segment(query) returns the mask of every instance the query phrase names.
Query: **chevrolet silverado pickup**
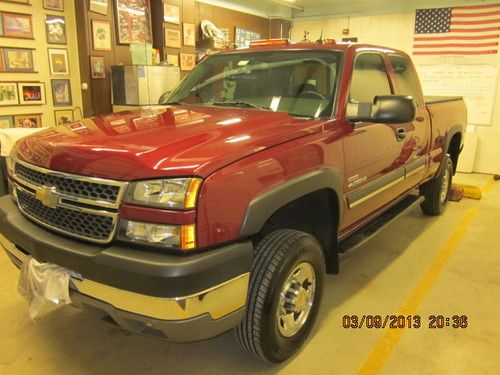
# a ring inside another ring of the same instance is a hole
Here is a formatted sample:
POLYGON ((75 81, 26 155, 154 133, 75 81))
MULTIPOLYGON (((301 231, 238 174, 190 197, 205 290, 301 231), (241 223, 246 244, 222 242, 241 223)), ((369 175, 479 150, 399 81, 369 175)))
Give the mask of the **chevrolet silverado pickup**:
POLYGON ((13 149, 8 164, 10 195, 0 198, 0 243, 17 267, 30 258, 70 270, 69 289, 73 306, 98 309, 124 329, 178 342, 206 339, 233 329, 242 348, 258 358, 270 362, 282 362, 298 350, 310 332, 320 305, 325 274, 339 272, 339 254, 364 242, 395 219, 419 204, 426 215, 440 215, 446 207, 451 181, 463 143, 466 109, 462 99, 447 97, 424 98, 414 66, 405 52, 369 45, 328 42, 313 44, 291 44, 284 40, 256 41, 249 49, 225 50, 204 60, 171 92, 164 95, 158 107, 99 116, 52 128, 20 140, 13 149))

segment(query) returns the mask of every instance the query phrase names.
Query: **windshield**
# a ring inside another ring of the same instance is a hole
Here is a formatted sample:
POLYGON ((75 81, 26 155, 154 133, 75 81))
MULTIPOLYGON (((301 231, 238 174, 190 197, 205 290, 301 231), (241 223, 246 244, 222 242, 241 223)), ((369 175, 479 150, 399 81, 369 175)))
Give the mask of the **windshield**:
POLYGON ((341 56, 341 52, 314 50, 300 50, 298 51, 272 51, 223 54, 210 57, 198 65, 184 81, 172 92, 161 97, 160 104, 194 104, 211 106, 257 108, 270 111, 285 112, 297 117, 307 117, 312 118, 331 117, 341 56))

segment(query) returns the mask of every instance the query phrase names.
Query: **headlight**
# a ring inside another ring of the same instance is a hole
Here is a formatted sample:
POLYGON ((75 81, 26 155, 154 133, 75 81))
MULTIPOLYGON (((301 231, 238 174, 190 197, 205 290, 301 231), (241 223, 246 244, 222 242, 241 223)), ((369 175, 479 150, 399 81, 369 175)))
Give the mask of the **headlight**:
POLYGON ((125 199, 125 203, 136 205, 176 210, 191 209, 195 208, 199 189, 202 180, 198 178, 176 178, 172 179, 150 180, 135 182, 131 183, 127 191, 125 199))
POLYGON ((139 243, 156 246, 168 247, 183 250, 189 250, 196 248, 195 228, 195 224, 187 225, 170 225, 132 221, 126 220, 122 220, 120 224, 119 239, 139 243))

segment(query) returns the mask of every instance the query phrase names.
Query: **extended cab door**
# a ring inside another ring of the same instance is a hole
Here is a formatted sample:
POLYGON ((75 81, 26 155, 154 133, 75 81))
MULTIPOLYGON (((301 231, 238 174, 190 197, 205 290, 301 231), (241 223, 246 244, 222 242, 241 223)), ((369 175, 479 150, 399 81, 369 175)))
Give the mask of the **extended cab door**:
MULTIPOLYGON (((368 217, 398 197, 404 192, 405 166, 407 147, 406 138, 411 131, 412 124, 388 124, 368 122, 360 122, 352 125, 353 131, 343 139, 345 167, 345 189, 348 208, 345 212, 342 229, 346 229, 368 217)), ((388 73, 388 62, 380 52, 359 52, 355 59, 350 86, 349 103, 373 102, 375 96, 395 94, 388 73)))

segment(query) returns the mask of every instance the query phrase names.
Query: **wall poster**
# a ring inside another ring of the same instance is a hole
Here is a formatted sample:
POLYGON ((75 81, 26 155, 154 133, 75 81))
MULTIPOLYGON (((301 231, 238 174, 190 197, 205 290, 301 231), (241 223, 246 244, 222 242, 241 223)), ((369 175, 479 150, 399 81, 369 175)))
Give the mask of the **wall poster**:
POLYGON ((129 44, 151 42, 150 4, 149 0, 116 0, 116 6, 117 38, 119 44, 129 44))

